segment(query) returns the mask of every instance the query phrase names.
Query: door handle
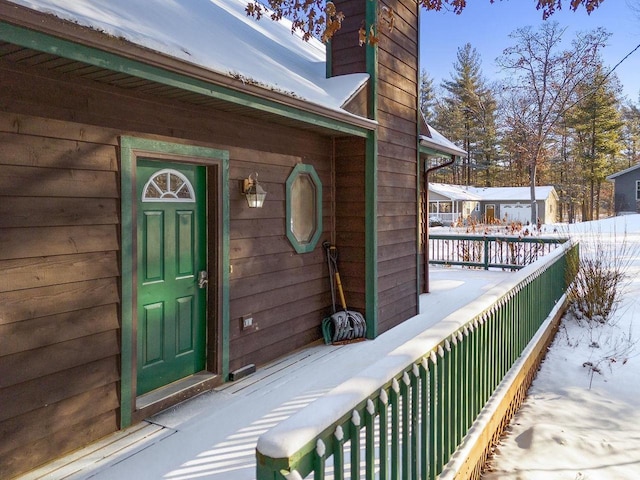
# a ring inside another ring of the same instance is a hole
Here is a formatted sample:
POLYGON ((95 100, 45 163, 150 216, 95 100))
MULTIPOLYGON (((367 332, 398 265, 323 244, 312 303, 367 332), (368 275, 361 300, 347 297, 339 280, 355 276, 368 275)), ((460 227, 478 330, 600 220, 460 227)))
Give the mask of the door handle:
POLYGON ((208 283, 208 272, 205 270, 203 270, 199 272, 198 279, 198 287, 202 289, 206 287, 208 283))

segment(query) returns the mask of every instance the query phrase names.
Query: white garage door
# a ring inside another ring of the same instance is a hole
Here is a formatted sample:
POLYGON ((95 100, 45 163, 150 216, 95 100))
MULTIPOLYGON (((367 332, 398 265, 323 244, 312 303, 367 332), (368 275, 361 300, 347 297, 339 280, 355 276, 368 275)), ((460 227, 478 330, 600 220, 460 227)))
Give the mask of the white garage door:
POLYGON ((501 216, 504 220, 505 214, 507 223, 514 222, 519 222, 523 223, 530 222, 531 218, 531 204, 509 204, 507 205, 501 205, 501 216))

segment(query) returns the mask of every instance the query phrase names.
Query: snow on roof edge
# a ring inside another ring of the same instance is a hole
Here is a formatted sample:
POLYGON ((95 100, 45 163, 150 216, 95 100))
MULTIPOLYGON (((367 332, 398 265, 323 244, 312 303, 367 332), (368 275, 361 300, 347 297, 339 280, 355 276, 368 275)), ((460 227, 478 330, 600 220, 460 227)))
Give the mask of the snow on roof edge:
POLYGON ((145 0, 82 0, 7 0, 23 7, 70 22, 168 56, 176 60, 203 68, 225 76, 248 79, 258 87, 281 93, 329 111, 333 111, 360 119, 366 118, 349 112, 343 108, 346 102, 368 82, 370 76, 364 72, 326 78, 326 46, 316 39, 304 42, 299 33, 292 34, 290 22, 285 20, 277 22, 267 18, 257 21, 245 13, 246 0, 181 0, 157 3, 151 10, 145 0), (222 45, 222 48, 211 48, 211 45, 222 45))
MULTIPOLYGON (((428 188, 434 192, 454 200, 485 201, 530 201, 529 187, 479 187, 437 183, 430 183, 428 188)), ((535 186, 536 200, 544 200, 556 191, 552 185, 535 186)))
POLYGON ((429 132, 430 136, 420 135, 419 139, 421 144, 425 144, 425 146, 433 148, 452 155, 461 156, 465 155, 468 153, 456 145, 439 132, 432 126, 428 124, 425 119, 425 124, 429 132))

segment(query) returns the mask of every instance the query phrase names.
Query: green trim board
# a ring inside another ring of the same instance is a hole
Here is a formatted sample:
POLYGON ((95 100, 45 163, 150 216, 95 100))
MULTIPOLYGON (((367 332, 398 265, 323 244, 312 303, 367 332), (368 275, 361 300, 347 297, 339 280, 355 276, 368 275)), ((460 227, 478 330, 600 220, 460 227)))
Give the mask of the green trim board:
POLYGON ((229 270, 230 258, 229 197, 229 155, 227 151, 126 136, 121 136, 120 141, 121 175, 121 269, 122 275, 121 378, 121 408, 120 427, 124 428, 130 425, 135 407, 135 395, 133 391, 135 341, 134 334, 134 314, 136 306, 134 292, 136 270, 135 265, 135 245, 136 219, 135 215, 136 195, 135 181, 136 173, 136 158, 140 155, 152 158, 156 155, 162 155, 164 161, 169 157, 199 160, 203 164, 210 164, 214 160, 220 167, 219 201, 221 214, 219 219, 221 232, 220 240, 220 284, 219 288, 221 333, 220 343, 222 362, 220 366, 223 378, 228 377, 229 363, 229 270))
POLYGON ((428 147, 426 147, 420 144, 419 139, 418 141, 418 150, 420 154, 440 156, 450 158, 454 156, 456 160, 461 157, 458 155, 453 155, 450 153, 442 151, 428 147))
POLYGON ((117 72, 123 73, 187 91, 245 106, 305 123, 327 128, 342 133, 362 137, 366 136, 368 129, 335 119, 327 117, 256 96, 250 95, 233 89, 180 74, 101 50, 0 21, 0 40, 117 72))
POLYGON ((372 339, 377 337, 379 331, 378 324, 378 239, 377 231, 378 227, 377 217, 378 153, 377 136, 376 132, 371 132, 368 137, 366 143, 365 180, 365 302, 367 325, 367 338, 372 339))
MULTIPOLYGON (((366 157, 365 162, 365 304, 367 324, 367 338, 372 339, 377 337, 379 331, 378 324, 378 256, 377 192, 378 182, 378 140, 377 131, 372 131, 367 134, 365 152, 366 157)), ((377 46, 366 43, 366 71, 370 75, 369 92, 369 118, 377 121, 378 113, 378 53, 377 46)), ((377 2, 367 1, 365 13, 366 25, 375 25, 377 18, 377 2)))
POLYGON ((333 53, 331 43, 331 38, 325 44, 326 48, 325 52, 325 70, 326 78, 331 78, 333 75, 333 53))
POLYGON ((313 166, 305 164, 297 164, 289 176, 286 181, 286 233, 287 237, 297 253, 305 253, 312 252, 315 248, 323 231, 322 212, 322 183, 313 166), (308 241, 300 241, 297 237, 294 231, 294 214, 293 209, 294 183, 302 176, 306 176, 313 184, 315 197, 311 206, 314 211, 312 215, 305 215, 305 217, 313 217, 315 221, 308 241))

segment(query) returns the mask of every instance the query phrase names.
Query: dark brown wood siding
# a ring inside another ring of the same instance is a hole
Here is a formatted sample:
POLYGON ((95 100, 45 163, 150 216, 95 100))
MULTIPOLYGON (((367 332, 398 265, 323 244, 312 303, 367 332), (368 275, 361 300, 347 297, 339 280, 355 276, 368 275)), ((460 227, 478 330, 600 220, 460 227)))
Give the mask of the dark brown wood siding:
POLYGON ((411 0, 391 0, 382 2, 394 12, 395 25, 392 31, 379 27, 380 39, 378 49, 378 95, 377 100, 379 128, 378 134, 378 333, 386 331, 418 313, 417 296, 417 177, 417 150, 418 4, 411 0))
MULTIPOLYGON (((268 153, 243 148, 229 147, 231 159, 231 239, 230 332, 231 370, 253 363, 259 365, 320 338, 320 321, 329 313, 330 295, 327 269, 321 242, 330 239, 333 226, 331 199, 331 168, 332 158, 331 141, 304 134, 306 145, 296 145, 296 156, 290 148, 287 153, 268 153), (285 235, 286 180, 298 162, 313 165, 323 185, 323 233, 316 249, 311 253, 297 254, 285 235), (263 209, 249 209, 244 198, 239 192, 239 179, 247 177, 253 171, 259 172, 259 180, 268 193, 263 209), (241 318, 247 315, 253 316, 254 329, 241 330, 241 318)), ((295 132, 273 131, 283 147, 294 141, 295 132)))
POLYGON ((365 194, 363 183, 365 169, 365 139, 336 139, 336 166, 335 170, 336 180, 336 243, 338 250, 338 265, 347 304, 349 309, 365 312, 365 194))
POLYGON ((126 135, 219 148, 230 153, 230 370, 252 363, 259 365, 321 338, 321 320, 329 313, 331 300, 322 240, 330 240, 333 229, 333 139, 318 134, 200 107, 52 74, 37 68, 0 61, 0 215, 0 461, 2 478, 24 471, 118 429, 120 347, 119 304, 120 259, 118 137, 126 135), (323 232, 316 250, 298 255, 285 236, 285 182, 297 163, 313 164, 323 184, 323 232), (263 209, 249 209, 240 190, 241 180, 256 171, 268 195, 263 209), (242 315, 252 314, 256 328, 244 331, 240 329, 242 315))
POLYGON ((95 136, 83 127, 68 127, 64 138, 46 138, 51 133, 47 121, 1 113, 0 119, 0 405, 0 462, 3 478, 8 478, 27 468, 44 462, 67 450, 92 441, 117 429, 119 350, 119 229, 119 194, 116 146, 93 143, 95 136))

